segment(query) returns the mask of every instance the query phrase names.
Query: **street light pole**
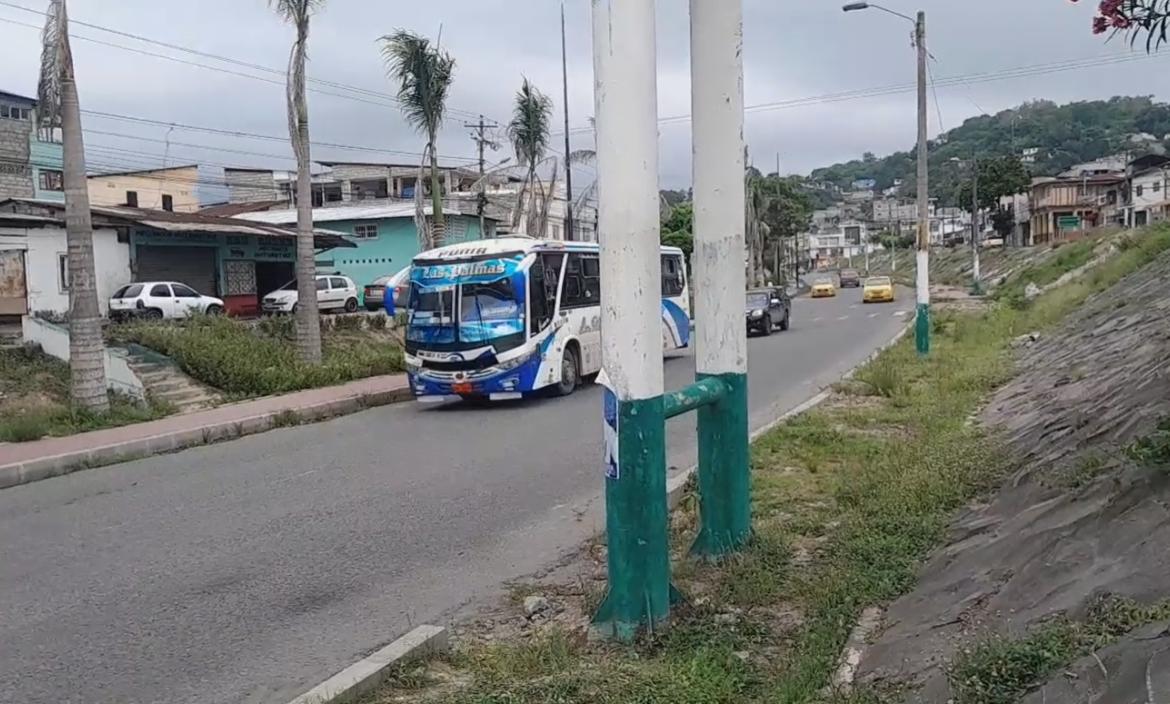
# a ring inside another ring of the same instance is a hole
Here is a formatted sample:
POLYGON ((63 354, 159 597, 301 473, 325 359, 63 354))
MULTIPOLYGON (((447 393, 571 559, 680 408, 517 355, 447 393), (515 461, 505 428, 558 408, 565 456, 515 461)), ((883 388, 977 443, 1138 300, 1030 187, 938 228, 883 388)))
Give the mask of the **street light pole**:
POLYGON ((978 190, 979 181, 978 158, 974 157, 972 161, 972 236, 971 240, 972 252, 972 276, 973 280, 972 291, 973 295, 982 295, 980 263, 980 249, 979 242, 982 231, 980 224, 980 214, 978 190))
POLYGON ((917 188, 918 220, 916 288, 917 309, 916 314, 916 350, 921 357, 927 355, 930 349, 929 238, 928 188, 927 85, 927 70, 926 25, 925 12, 919 10, 915 24, 915 42, 917 51, 918 127, 917 156, 917 188))
POLYGON ((873 9, 910 21, 914 24, 914 42, 917 53, 917 208, 916 267, 916 348, 920 356, 928 355, 930 348, 929 242, 930 238, 929 220, 927 91, 927 70, 926 23, 925 12, 919 11, 914 18, 874 3, 866 2, 856 2, 843 5, 844 12, 873 9))

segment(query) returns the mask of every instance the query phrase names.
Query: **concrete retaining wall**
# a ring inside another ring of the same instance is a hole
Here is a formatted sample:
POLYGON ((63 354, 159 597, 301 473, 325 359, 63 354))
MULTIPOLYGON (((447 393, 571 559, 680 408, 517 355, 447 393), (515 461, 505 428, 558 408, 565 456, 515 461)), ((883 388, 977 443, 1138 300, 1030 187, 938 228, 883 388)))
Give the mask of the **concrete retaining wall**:
MULTIPOLYGON (((24 316, 22 323, 22 333, 24 341, 29 344, 38 344, 46 354, 68 363, 70 358, 68 328, 30 316, 24 316)), ((126 353, 121 350, 106 348, 104 352, 107 384, 110 389, 132 396, 145 401, 145 386, 131 368, 126 353)))

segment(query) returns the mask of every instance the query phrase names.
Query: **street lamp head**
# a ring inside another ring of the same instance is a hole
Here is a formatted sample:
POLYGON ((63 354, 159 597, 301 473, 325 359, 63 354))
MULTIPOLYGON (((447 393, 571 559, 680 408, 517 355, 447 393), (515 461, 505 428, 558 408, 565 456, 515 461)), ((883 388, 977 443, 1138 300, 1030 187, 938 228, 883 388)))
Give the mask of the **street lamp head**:
POLYGON ((845 12, 869 9, 869 4, 866 2, 855 2, 844 5, 842 9, 845 12))

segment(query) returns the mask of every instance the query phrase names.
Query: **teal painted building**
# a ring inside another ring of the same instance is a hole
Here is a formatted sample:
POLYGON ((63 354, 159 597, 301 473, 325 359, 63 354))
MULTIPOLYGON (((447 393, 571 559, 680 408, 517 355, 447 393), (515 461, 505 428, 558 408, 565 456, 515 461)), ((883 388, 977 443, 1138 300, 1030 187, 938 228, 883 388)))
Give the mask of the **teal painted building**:
MULTIPOLYGON (((314 227, 344 234, 355 247, 329 251, 318 257, 318 269, 322 271, 339 272, 353 279, 360 291, 379 277, 393 274, 405 267, 420 250, 418 233, 414 221, 414 203, 393 203, 386 205, 355 205, 315 208, 313 212, 314 227)), ((478 216, 449 209, 445 214, 447 231, 446 242, 450 244, 495 237, 495 222, 490 219, 485 220, 487 233, 480 232, 478 216)), ((241 214, 238 218, 275 225, 295 226, 296 217, 295 209, 241 214)))

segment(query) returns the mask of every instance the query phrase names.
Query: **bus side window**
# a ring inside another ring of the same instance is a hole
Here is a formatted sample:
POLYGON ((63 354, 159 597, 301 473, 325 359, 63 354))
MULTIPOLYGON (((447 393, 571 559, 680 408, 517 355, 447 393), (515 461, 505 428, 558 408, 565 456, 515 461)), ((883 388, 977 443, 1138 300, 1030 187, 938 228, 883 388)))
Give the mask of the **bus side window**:
POLYGON ((676 255, 663 255, 661 259, 662 281, 662 293, 663 297, 674 297, 682 294, 684 287, 684 277, 681 258, 676 255))
POLYGON ((584 298, 592 305, 600 305, 600 292, 601 288, 600 279, 600 263, 599 256, 595 255, 583 255, 582 260, 582 269, 584 289, 584 298))
POLYGON ((531 309, 530 324, 530 334, 535 334, 543 330, 551 320, 551 308, 547 291, 546 273, 542 259, 538 257, 530 269, 529 278, 529 296, 531 309))
POLYGON ((564 258, 563 254, 546 253, 541 255, 540 254, 544 269, 544 288, 547 305, 550 316, 555 311, 557 295, 564 258))

